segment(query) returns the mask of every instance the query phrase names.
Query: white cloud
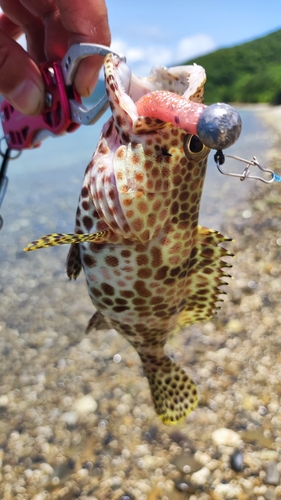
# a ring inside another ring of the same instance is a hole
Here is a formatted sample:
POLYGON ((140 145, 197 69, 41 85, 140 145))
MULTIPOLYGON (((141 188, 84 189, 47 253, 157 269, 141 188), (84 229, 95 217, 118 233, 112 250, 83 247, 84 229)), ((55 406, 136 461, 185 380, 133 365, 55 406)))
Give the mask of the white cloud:
POLYGON ((180 40, 178 44, 175 56, 177 61, 185 61, 212 51, 216 49, 215 43, 209 35, 205 34, 199 34, 190 37, 186 37, 180 40))
POLYGON ((185 37, 179 40, 174 46, 150 42, 148 45, 144 46, 133 45, 121 38, 113 39, 111 46, 113 49, 125 55, 127 59, 127 62, 133 72, 139 76, 148 76, 152 67, 161 65, 168 66, 175 65, 200 55, 210 52, 216 48, 215 44, 212 38, 204 33, 189 37, 185 37))

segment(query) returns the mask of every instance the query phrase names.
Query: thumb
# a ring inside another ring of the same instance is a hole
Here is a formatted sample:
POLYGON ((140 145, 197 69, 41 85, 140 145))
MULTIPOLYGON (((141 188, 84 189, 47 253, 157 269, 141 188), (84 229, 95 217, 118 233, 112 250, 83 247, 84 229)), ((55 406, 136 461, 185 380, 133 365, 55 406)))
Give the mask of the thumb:
POLYGON ((23 48, 16 42, 7 36, 4 32, 0 31, 0 93, 19 111, 27 115, 39 114, 44 106, 44 84, 42 76, 38 67, 23 48))

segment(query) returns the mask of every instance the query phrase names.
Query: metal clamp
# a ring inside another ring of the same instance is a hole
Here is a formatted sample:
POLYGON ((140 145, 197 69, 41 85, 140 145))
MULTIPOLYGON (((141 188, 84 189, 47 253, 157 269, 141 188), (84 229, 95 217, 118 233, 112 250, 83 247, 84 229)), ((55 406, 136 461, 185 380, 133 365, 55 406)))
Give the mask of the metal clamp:
MULTIPOLYGON (((110 48, 99 44, 92 44, 82 43, 71 46, 67 53, 61 61, 61 69, 64 77, 65 85, 72 85, 76 71, 81 60, 92 55, 107 56, 108 54, 112 54, 119 58, 121 61, 126 62, 126 58, 123 54, 119 54, 110 48)), ((83 125, 90 125, 96 123, 109 106, 107 94, 104 95, 92 108, 88 109, 82 104, 73 99, 69 99, 69 102, 72 118, 76 123, 83 125)))
POLYGON ((255 156, 253 156, 252 160, 247 160, 237 156, 228 155, 224 155, 224 153, 220 150, 215 153, 214 158, 216 165, 218 169, 221 174, 233 177, 238 177, 242 182, 246 179, 250 179, 259 180, 267 184, 271 184, 275 181, 277 182, 281 182, 281 176, 277 175, 273 170, 266 168, 262 167, 255 156), (245 168, 241 174, 234 173, 225 171, 220 167, 225 163, 225 158, 230 158, 241 162, 246 164, 245 168), (257 167, 263 172, 270 175, 270 179, 252 174, 250 170, 251 167, 257 167))

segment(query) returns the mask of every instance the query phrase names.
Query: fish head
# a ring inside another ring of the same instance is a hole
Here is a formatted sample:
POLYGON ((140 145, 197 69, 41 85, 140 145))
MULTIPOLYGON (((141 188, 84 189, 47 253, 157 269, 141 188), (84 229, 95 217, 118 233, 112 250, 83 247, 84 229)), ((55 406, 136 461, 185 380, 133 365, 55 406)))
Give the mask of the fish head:
POLYGON ((89 181, 93 202, 100 217, 110 229, 123 238, 139 240, 143 243, 148 241, 170 221, 176 222, 181 217, 183 221, 192 217, 196 222, 205 174, 207 157, 210 150, 203 144, 195 134, 189 134, 182 128, 166 121, 138 115, 137 103, 142 97, 151 92, 169 92, 175 99, 175 113, 182 102, 202 103, 204 86, 206 78, 204 69, 198 65, 169 68, 159 67, 153 69, 149 77, 139 78, 132 73, 126 64, 114 55, 108 54, 104 64, 106 89, 112 114, 111 119, 104 125, 101 140, 93 158, 89 181))

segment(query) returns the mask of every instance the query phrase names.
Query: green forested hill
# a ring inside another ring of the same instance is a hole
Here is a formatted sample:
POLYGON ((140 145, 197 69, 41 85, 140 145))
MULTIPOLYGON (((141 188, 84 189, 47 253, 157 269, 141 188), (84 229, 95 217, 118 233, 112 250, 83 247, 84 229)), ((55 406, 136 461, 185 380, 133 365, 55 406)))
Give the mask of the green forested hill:
POLYGON ((207 55, 196 58, 186 62, 185 64, 197 63, 205 68, 207 76, 207 82, 205 88, 205 99, 206 103, 217 102, 239 102, 252 103, 265 102, 275 104, 281 104, 281 29, 264 37, 236 46, 229 48, 221 49, 207 55))

